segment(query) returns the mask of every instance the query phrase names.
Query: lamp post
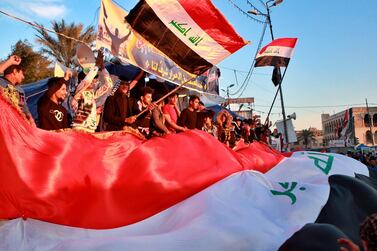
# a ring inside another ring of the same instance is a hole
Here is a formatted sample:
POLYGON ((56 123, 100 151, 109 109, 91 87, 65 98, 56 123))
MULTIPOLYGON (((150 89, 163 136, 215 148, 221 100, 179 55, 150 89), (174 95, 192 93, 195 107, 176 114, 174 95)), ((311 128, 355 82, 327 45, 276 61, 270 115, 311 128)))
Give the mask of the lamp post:
MULTIPOLYGON (((260 15, 265 16, 269 25, 270 32, 272 40, 274 40, 274 36, 273 32, 271 19, 270 12, 270 8, 278 5, 284 1, 282 0, 270 0, 265 3, 265 5, 267 12, 266 14, 262 13, 257 10, 251 10, 247 12, 254 15, 260 15), (271 4, 269 3, 274 2, 271 4)), ((287 146, 288 144, 288 132, 287 127, 285 110, 283 96, 281 82, 281 74, 280 67, 276 67, 276 71, 278 76, 279 76, 279 82, 278 86, 279 90, 281 103, 282 109, 283 120, 284 130, 284 136, 286 140, 287 146)))
MULTIPOLYGON (((230 98, 229 89, 233 87, 235 84, 232 84, 228 86, 227 85, 226 90, 222 89, 221 90, 226 93, 228 100, 230 98)), ((228 109, 229 107, 229 102, 228 104, 228 109)))

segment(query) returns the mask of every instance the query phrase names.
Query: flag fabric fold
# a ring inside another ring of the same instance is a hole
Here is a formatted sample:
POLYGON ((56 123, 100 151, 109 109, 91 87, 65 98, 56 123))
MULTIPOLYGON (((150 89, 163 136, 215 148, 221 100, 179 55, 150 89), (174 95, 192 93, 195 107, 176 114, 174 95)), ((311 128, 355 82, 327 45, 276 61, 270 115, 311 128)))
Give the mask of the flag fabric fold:
POLYGON ((240 145, 233 151, 208 134, 195 130, 145 141, 132 132, 102 133, 88 134, 68 130, 60 133, 45 131, 29 126, 19 111, 0 95, 0 149, 2 154, 0 161, 0 219, 13 219, 0 224, 0 250, 36 249, 41 250, 243 250, 276 250, 296 232, 309 223, 314 223, 322 209, 328 201, 330 190, 328 179, 338 174, 353 177, 357 173, 368 176, 368 170, 362 163, 342 155, 311 152, 298 152, 285 156, 263 144, 240 145))
POLYGON ((355 172, 367 174, 367 168, 360 163, 341 155, 333 154, 322 154, 307 152, 298 152, 280 162, 266 173, 246 170, 237 172, 216 182, 194 195, 148 218, 130 225, 118 228, 103 230, 94 230, 58 225, 30 219, 26 220, 16 219, 5 223, 0 229, 0 248, 6 250, 17 250, 23 245, 41 250, 197 250, 276 250, 297 231, 301 229, 305 224, 314 222, 327 202, 330 190, 327 178, 339 173, 352 177, 355 172))
POLYGON ((297 42, 297 38, 280 38, 273 41, 261 49, 258 53, 256 57, 255 67, 271 66, 278 67, 287 67, 291 58, 293 54, 294 48, 297 42))
POLYGON ((0 95, 0 149, 2 154, 0 161, 1 180, 0 185, 0 219, 21 217, 32 218, 55 223, 78 227, 102 229, 125 226, 147 218, 189 197, 216 182, 238 171, 253 169, 266 172, 284 158, 281 154, 262 145, 244 148, 234 152, 206 133, 196 130, 146 141, 138 138, 136 133, 117 132, 89 134, 69 130, 59 133, 47 131, 29 126, 22 116, 0 95), (81 212, 85 212, 84 218, 81 212))

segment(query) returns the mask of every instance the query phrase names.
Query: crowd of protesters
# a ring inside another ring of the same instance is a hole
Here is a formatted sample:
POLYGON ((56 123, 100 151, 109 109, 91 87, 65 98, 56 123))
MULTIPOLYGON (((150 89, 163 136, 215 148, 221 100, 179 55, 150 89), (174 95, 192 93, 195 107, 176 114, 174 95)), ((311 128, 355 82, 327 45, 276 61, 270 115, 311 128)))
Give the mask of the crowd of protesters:
POLYGON ((371 152, 353 151, 347 151, 347 156, 355 159, 361 162, 367 166, 373 169, 377 170, 377 156, 376 152, 371 152))
MULTIPOLYGON (((217 115, 212 111, 207 109, 196 95, 189 96, 188 106, 181 111, 178 104, 178 93, 174 92, 165 98, 161 99, 169 90, 162 89, 157 85, 142 86, 138 85, 139 80, 143 78, 145 74, 142 70, 133 80, 117 80, 118 86, 114 77, 110 76, 105 67, 102 53, 99 51, 95 67, 84 70, 75 76, 78 80, 76 90, 71 99, 67 99, 69 87, 68 83, 74 74, 68 69, 64 77, 51 77, 47 83, 48 89, 38 102, 38 121, 37 126, 46 130, 57 130, 69 128, 86 132, 105 131, 117 131, 132 128, 148 139, 154 137, 177 133, 193 129, 203 130, 218 139, 223 143, 232 148, 242 139, 246 144, 257 140, 266 144, 271 144, 271 137, 282 138, 276 131, 272 134, 269 128, 271 124, 265 125, 261 123, 259 119, 250 119, 242 120, 234 117, 226 110, 221 110, 217 115)), ((14 55, 0 65, 0 72, 4 73, 0 81, 1 91, 25 116, 31 124, 36 125, 27 107, 24 93, 19 86, 24 78, 22 69, 20 65, 21 58, 14 55)))

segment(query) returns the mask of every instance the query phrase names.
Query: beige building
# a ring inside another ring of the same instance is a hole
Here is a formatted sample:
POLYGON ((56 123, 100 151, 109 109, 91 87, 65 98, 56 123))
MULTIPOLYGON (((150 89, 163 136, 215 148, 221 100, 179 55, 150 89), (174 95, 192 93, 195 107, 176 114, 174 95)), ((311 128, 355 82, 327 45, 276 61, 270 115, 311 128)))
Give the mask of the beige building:
POLYGON ((339 144, 344 142, 344 146, 351 146, 355 145, 359 143, 371 146, 377 144, 377 107, 369 107, 369 115, 366 107, 352 107, 352 108, 342 111, 333 115, 325 114, 321 115, 323 134, 324 132, 324 142, 327 146, 331 146, 333 144, 339 144))

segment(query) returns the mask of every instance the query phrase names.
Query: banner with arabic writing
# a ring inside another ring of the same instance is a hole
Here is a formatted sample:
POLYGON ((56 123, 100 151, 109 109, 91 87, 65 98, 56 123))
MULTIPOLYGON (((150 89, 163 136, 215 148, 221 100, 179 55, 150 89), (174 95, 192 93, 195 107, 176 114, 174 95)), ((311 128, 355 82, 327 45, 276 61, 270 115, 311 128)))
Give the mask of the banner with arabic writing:
MULTIPOLYGON (((98 32, 96 40, 96 45, 97 49, 103 47, 109 49, 113 55, 119 57, 121 60, 126 61, 141 68, 146 71, 178 85, 191 79, 196 77, 196 75, 189 73, 181 68, 142 37, 132 31, 130 26, 124 23, 124 18, 127 14, 127 12, 119 7, 110 0, 102 0, 101 5, 101 9, 99 17, 98 32)), ((207 88, 206 81, 201 81, 201 79, 195 79, 189 82, 183 87, 201 92, 205 92, 207 88)))

